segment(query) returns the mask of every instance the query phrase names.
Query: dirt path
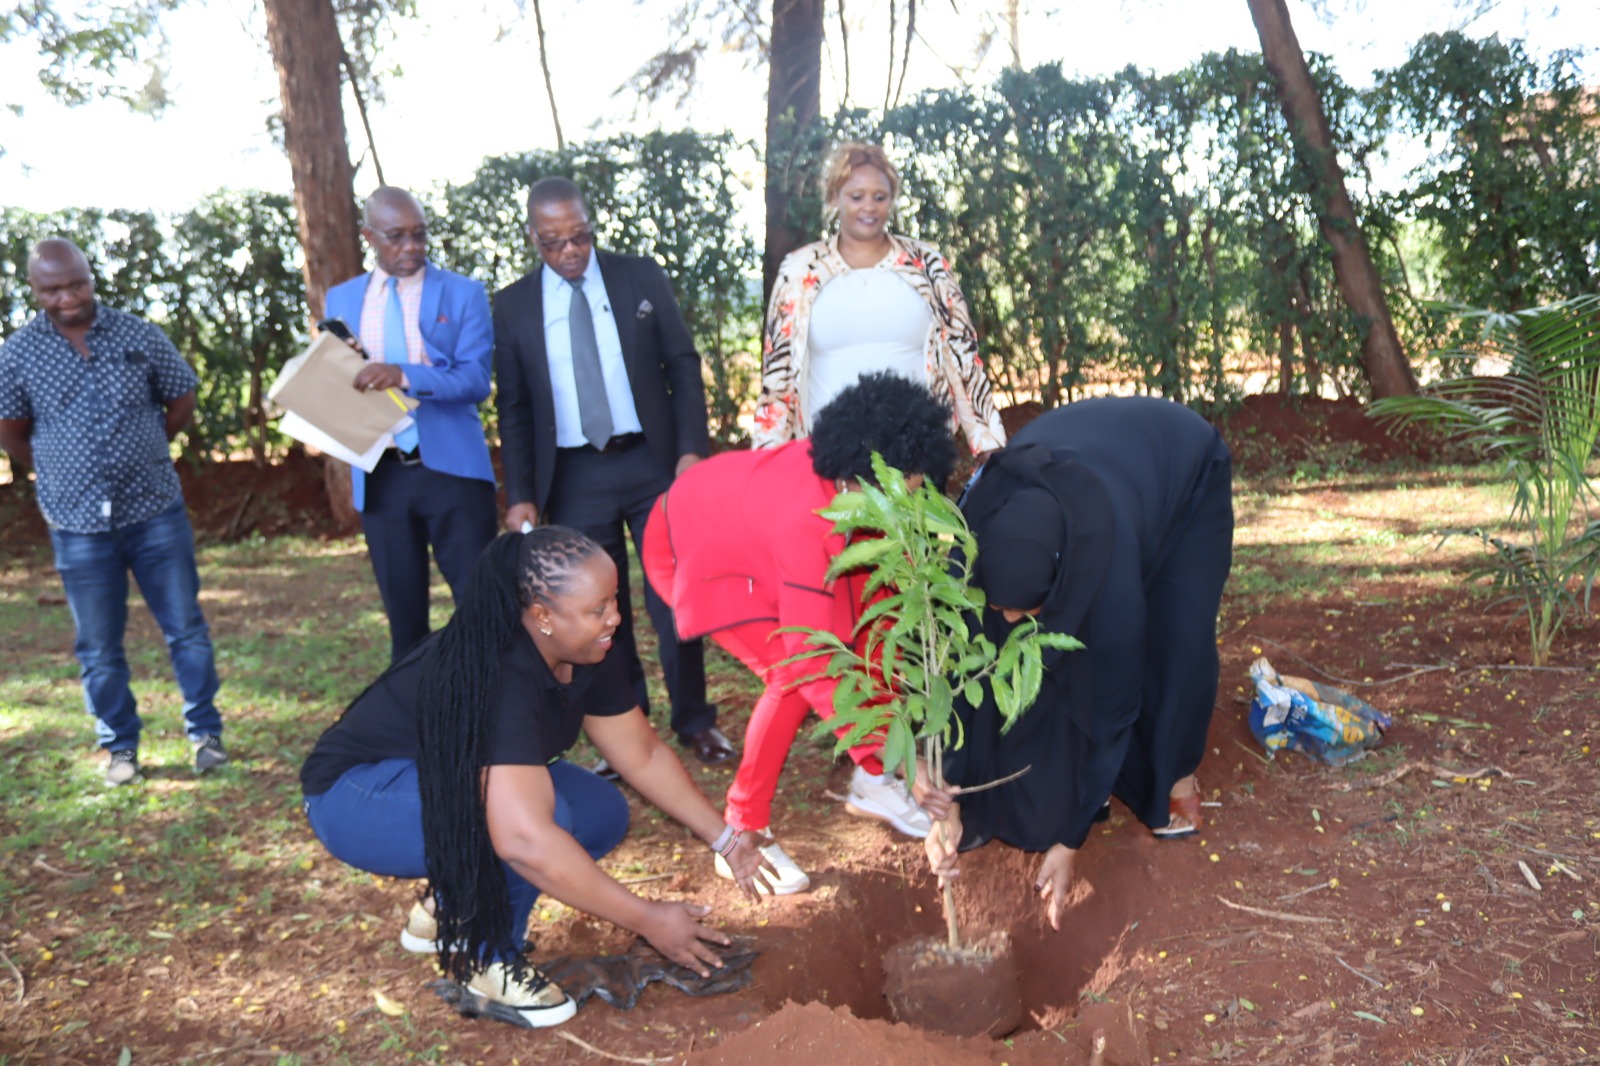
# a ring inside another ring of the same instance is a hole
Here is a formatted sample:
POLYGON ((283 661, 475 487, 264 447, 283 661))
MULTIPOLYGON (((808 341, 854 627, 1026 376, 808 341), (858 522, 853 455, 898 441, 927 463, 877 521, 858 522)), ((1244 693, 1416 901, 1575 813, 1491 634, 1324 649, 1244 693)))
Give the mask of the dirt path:
MULTIPOLYGON (((785 776, 776 830, 816 885, 809 894, 752 907, 712 875, 705 850, 635 802, 634 832, 607 865, 647 895, 714 902, 718 922, 761 948, 752 988, 702 1001, 653 985, 630 1013, 593 1001, 557 1033, 459 1020, 429 989, 431 962, 400 952, 396 941, 413 886, 348 874, 275 802, 229 810, 248 848, 284 848, 285 861, 255 860, 249 894, 215 900, 215 923, 165 940, 161 955, 129 951, 112 960, 71 950, 85 928, 160 929, 161 906, 120 892, 112 879, 50 863, 47 840, 0 858, 14 893, 0 942, 0 1063, 500 1063, 595 1062, 925 1064, 1087 1062, 1095 1031, 1108 1035, 1107 1063, 1600 1063, 1600 802, 1596 798, 1596 624, 1568 629, 1551 670, 1524 670, 1523 629, 1463 582, 1460 555, 1396 547, 1406 535, 1427 528, 1452 495, 1451 483, 1422 481, 1403 494, 1377 477, 1330 484, 1283 466, 1277 480, 1247 480, 1240 497, 1242 569, 1226 603, 1220 644, 1224 680, 1201 777, 1208 823, 1198 839, 1158 843, 1118 805, 1079 856, 1077 900, 1065 929, 1051 933, 1029 888, 1036 858, 993 844, 966 857, 957 893, 965 926, 1008 930, 1022 967, 1029 1022, 1007 1041, 956 1040, 889 1023, 879 959, 892 943, 942 928, 936 893, 916 844, 847 816, 836 800, 848 773, 815 744, 800 744, 785 776), (1335 772, 1293 754, 1268 763, 1245 726, 1246 669, 1263 653, 1283 672, 1344 681, 1397 718, 1386 743, 1369 761, 1335 772), (251 831, 282 824, 270 842, 251 831)), ((535 913, 535 958, 620 952, 627 936, 553 903, 535 913)), ((243 769, 292 793, 293 760, 319 728, 312 722, 243 769)), ((723 662, 713 695, 733 707, 749 701, 748 684, 723 662)), ((698 771, 709 792, 726 788, 728 771, 698 771)))

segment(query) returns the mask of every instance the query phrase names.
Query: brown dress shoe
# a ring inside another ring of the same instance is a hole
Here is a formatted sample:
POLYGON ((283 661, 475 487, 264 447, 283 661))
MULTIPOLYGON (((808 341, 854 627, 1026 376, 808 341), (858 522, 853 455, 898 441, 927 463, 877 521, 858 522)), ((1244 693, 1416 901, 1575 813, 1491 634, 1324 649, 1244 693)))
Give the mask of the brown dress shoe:
POLYGON ((692 750, 699 761, 706 764, 718 764, 737 759, 739 754, 729 739, 716 728, 714 727, 692 734, 679 734, 679 742, 692 750))

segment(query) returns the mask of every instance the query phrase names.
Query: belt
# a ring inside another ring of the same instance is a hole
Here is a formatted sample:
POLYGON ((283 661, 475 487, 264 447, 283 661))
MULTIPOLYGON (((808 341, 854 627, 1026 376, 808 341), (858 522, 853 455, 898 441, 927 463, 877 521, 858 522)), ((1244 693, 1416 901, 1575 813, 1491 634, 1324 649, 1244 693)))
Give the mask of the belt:
POLYGON ((560 451, 572 452, 585 451, 602 454, 614 454, 628 450, 644 442, 645 438, 644 432, 630 432, 610 437, 604 445, 598 448, 589 443, 568 448, 559 448, 560 451))
POLYGON ((408 452, 403 452, 393 446, 384 450, 381 457, 394 460, 403 466, 415 466, 421 463, 420 449, 414 449, 408 452))

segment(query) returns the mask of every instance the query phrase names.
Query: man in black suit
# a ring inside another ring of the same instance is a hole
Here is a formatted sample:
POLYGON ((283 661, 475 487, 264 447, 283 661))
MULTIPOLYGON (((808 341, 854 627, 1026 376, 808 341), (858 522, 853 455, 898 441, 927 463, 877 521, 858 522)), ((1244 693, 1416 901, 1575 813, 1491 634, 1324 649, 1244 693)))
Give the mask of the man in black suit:
MULTIPOLYGON (((651 259, 596 250, 587 207, 578 187, 563 177, 547 177, 534 183, 528 197, 528 237, 545 264, 498 293, 494 302, 495 364, 507 499, 506 528, 516 530, 541 519, 580 529, 604 546, 624 576, 617 593, 622 622, 615 635, 614 652, 624 657, 642 707, 648 710, 644 674, 633 632, 628 588, 626 534, 639 546, 650 509, 676 476, 710 452, 701 362, 662 268, 651 259)), ((671 724, 682 743, 708 764, 734 759, 738 753, 716 726, 716 708, 706 701, 703 644, 677 639, 671 611, 646 582, 646 607, 656 631, 671 706, 671 724)))

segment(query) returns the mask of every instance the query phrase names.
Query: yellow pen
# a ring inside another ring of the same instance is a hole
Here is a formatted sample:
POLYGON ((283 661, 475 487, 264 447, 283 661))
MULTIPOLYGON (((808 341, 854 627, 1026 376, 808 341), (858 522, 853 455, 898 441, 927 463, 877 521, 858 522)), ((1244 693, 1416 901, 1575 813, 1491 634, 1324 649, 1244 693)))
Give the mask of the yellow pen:
POLYGON ((410 409, 394 388, 383 390, 397 405, 403 412, 409 413, 410 409))

